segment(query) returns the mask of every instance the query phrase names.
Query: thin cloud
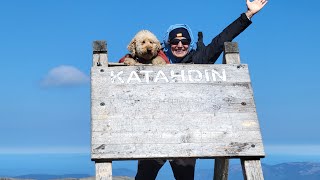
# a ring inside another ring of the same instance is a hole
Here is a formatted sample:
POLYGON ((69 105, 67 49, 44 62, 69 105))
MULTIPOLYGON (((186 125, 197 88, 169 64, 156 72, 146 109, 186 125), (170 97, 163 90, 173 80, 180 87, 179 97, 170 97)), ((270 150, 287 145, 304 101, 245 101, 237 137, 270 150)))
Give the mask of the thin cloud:
POLYGON ((76 86, 86 84, 89 82, 89 77, 78 69, 72 66, 62 65, 61 65, 50 70, 43 80, 41 84, 45 87, 57 87, 72 86, 76 86))
POLYGON ((276 154, 295 155, 310 155, 319 156, 320 154, 320 145, 316 144, 293 144, 289 145, 265 145, 265 149, 266 153, 272 154, 276 154))
POLYGON ((56 147, 52 146, 54 147, 19 147, 11 148, 1 147, 0 150, 0 154, 51 154, 68 153, 87 154, 91 153, 90 152, 90 147, 85 146, 75 147, 56 147))

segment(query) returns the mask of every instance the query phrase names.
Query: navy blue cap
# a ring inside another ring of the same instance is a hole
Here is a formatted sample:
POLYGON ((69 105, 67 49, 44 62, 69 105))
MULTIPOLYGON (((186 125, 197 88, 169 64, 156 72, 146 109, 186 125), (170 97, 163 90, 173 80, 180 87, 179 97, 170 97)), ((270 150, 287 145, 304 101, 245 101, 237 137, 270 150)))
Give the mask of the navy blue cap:
POLYGON ((190 40, 191 39, 187 29, 181 27, 179 28, 173 29, 169 34, 169 41, 170 41, 175 38, 178 37, 183 37, 190 40))

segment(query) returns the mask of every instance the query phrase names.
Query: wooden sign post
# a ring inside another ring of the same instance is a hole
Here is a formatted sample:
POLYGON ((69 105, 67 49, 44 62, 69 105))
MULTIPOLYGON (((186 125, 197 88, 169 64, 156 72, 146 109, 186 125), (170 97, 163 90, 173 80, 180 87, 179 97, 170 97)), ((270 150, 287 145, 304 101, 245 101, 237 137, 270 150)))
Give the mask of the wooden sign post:
POLYGON ((91 158, 96 164, 96 179, 112 179, 112 161, 117 160, 148 159, 201 158, 215 158, 215 179, 228 179, 229 158, 240 158, 243 169, 245 179, 263 179, 260 160, 265 155, 256 111, 248 68, 246 64, 240 64, 239 52, 236 43, 226 43, 224 64, 217 64, 213 65, 205 64, 173 64, 162 66, 141 65, 137 66, 120 66, 120 64, 112 64, 107 62, 107 56, 105 42, 95 41, 94 48, 93 65, 91 71, 91 158))

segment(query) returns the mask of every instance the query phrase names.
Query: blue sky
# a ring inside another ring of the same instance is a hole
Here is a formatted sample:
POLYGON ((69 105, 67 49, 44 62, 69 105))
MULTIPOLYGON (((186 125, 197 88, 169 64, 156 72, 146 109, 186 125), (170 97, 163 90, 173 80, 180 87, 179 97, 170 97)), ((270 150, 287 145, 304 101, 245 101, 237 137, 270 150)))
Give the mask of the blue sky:
MULTIPOLYGON (((0 153, 75 152, 86 153, 90 152, 90 90, 89 79, 92 60, 92 40, 108 40, 109 60, 115 62, 128 51, 126 47, 135 33, 142 29, 151 30, 160 40, 170 24, 181 23, 189 24, 195 36, 198 31, 203 31, 206 44, 224 28, 246 10, 245 0, 222 1, 202 0, 193 1, 189 0, 177 1, 164 0, 160 2, 141 0, 132 1, 74 0, 50 0, 46 1, 34 0, 26 1, 18 0, 0 2, 0 79, 1 83, 0 94, 0 153)), ((271 0, 261 12, 252 18, 253 24, 233 41, 239 42, 241 61, 249 66, 258 114, 267 154, 280 154, 289 152, 298 155, 320 155, 320 119, 318 114, 320 98, 319 70, 320 30, 319 17, 320 19, 319 1, 311 0, 307 2, 297 1, 275 1, 271 0)))

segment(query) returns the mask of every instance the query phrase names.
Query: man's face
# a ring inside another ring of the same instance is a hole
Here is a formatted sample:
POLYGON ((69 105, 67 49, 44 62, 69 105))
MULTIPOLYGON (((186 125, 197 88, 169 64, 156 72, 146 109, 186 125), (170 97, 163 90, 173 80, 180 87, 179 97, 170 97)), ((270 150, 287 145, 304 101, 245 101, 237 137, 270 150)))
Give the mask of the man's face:
POLYGON ((176 57, 178 58, 182 58, 187 55, 189 46, 190 44, 190 40, 187 39, 183 37, 176 37, 176 38, 170 41, 171 49, 172 54, 176 57))

